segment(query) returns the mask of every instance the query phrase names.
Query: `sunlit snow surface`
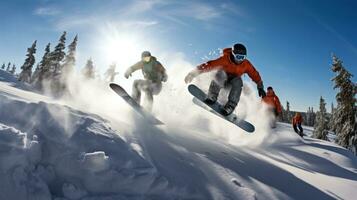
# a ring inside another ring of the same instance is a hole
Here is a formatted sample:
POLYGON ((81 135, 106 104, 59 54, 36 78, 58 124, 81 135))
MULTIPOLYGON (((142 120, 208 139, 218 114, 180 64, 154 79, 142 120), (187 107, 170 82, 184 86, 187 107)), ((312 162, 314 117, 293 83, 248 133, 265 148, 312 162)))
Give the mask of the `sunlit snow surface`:
MULTIPOLYGON (((238 114, 245 117, 257 126, 257 130, 252 134, 248 134, 225 121, 192 104, 183 84, 167 83, 161 96, 156 98, 154 114, 167 124, 160 126, 152 126, 132 111, 130 107, 109 89, 106 84, 92 83, 80 84, 73 88, 75 99, 55 100, 31 91, 30 87, 19 83, 5 72, 0 71, 0 199, 83 199, 87 200, 106 199, 203 199, 354 199, 357 194, 357 159, 348 151, 332 143, 309 138, 302 139, 294 133, 289 124, 278 124, 276 129, 270 129, 267 120, 269 119, 258 105, 258 101, 251 92, 248 85, 238 109, 238 114)), ((310 135, 311 130, 306 129, 306 134, 310 135)))

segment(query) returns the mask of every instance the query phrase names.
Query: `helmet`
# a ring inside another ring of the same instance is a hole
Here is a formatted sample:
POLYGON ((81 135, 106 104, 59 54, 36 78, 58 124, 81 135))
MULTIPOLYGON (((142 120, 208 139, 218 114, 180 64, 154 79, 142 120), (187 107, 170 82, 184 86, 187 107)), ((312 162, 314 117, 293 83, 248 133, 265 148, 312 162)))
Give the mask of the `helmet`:
POLYGON ((151 53, 148 51, 143 51, 141 55, 142 58, 151 56, 151 53))
POLYGON ((268 89, 266 90, 272 90, 274 89, 270 86, 266 88, 268 89))
POLYGON ((234 44, 234 47, 233 45, 232 50, 233 54, 236 54, 247 55, 247 50, 245 46, 243 44, 237 43, 238 44, 234 44))

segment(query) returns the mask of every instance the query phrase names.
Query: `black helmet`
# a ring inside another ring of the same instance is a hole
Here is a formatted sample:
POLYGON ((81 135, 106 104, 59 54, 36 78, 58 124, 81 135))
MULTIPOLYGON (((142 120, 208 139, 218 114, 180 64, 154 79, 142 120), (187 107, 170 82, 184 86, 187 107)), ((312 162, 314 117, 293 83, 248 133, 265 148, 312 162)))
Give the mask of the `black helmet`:
POLYGON ((143 51, 141 56, 142 58, 151 56, 151 53, 148 51, 143 51))
POLYGON ((232 48, 233 54, 238 54, 247 55, 247 51, 245 46, 243 44, 237 43, 238 44, 234 44, 234 46, 232 48))

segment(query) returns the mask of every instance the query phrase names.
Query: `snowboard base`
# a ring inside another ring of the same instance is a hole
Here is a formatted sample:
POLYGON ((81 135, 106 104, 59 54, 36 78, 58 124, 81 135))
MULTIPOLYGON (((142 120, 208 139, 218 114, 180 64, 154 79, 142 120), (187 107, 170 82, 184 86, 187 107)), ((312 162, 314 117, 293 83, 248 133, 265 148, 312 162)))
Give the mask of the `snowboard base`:
POLYGON ((242 129, 246 131, 251 133, 255 131, 255 126, 250 123, 240 118, 236 115, 233 112, 231 115, 225 116, 220 113, 222 109, 222 105, 217 102, 213 104, 207 104, 203 101, 207 98, 207 96, 201 89, 196 86, 192 84, 191 83, 188 87, 189 92, 194 96, 193 101, 193 103, 218 116, 232 123, 242 129))
POLYGON ((126 101, 134 110, 148 121, 153 124, 156 125, 160 125, 165 124, 159 120, 150 113, 144 110, 127 92, 119 85, 114 83, 110 83, 110 88, 126 101))

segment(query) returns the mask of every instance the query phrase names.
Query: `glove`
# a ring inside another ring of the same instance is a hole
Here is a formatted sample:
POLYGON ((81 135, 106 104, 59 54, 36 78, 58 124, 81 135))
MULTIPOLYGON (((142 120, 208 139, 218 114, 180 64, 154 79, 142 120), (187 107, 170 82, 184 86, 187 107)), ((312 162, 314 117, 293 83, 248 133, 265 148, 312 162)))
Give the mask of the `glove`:
POLYGON ((189 72, 185 78, 185 83, 187 84, 191 82, 194 78, 195 77, 193 73, 191 71, 190 74, 189 72))
POLYGON ((167 74, 165 73, 164 73, 161 79, 162 82, 166 82, 168 78, 167 74))
POLYGON ((257 84, 257 88, 259 96, 262 97, 262 98, 266 96, 266 91, 265 93, 264 87, 262 82, 261 82, 257 84))
POLYGON ((131 75, 131 70, 129 69, 125 72, 124 76, 127 80, 131 75))

